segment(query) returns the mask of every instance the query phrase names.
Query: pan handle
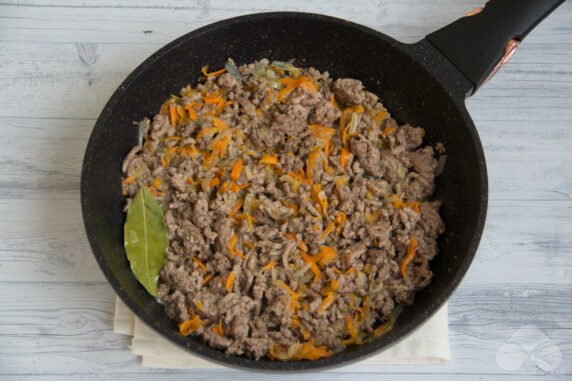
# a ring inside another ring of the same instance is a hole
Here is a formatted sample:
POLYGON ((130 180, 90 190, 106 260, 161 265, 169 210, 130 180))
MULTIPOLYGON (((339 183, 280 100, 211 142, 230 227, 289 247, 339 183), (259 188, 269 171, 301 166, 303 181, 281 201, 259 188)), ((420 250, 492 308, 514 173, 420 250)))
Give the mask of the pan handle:
POLYGON ((426 36, 426 39, 450 61, 473 85, 472 93, 494 75, 499 68, 511 58, 519 44, 535 26, 566 0, 490 0, 483 8, 479 8, 448 25, 426 36))

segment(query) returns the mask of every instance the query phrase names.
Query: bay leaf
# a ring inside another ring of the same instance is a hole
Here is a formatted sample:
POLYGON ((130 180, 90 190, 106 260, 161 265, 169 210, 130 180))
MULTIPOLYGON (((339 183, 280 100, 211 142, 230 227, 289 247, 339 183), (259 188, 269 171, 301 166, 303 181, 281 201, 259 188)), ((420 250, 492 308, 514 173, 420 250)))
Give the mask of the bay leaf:
POLYGON ((132 272, 138 280, 146 289, 151 295, 156 296, 157 290, 157 284, 160 272, 164 264, 168 245, 168 234, 164 216, 161 208, 153 196, 148 190, 143 188, 135 196, 127 212, 127 218, 124 227, 124 245, 132 272))

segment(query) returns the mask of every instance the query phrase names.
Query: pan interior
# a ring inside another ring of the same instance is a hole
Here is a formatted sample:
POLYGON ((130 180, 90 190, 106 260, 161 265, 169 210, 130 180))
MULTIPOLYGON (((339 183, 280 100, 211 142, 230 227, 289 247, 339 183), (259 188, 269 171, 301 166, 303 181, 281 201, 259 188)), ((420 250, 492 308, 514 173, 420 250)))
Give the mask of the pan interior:
POLYGON ((87 233, 96 258, 115 290, 139 317, 176 343, 189 348, 195 353, 223 363, 251 368, 280 370, 305 369, 343 364, 384 348, 406 335, 428 318, 447 298, 461 278, 474 254, 482 228, 483 209, 486 203, 486 177, 480 144, 462 103, 456 100, 419 64, 405 52, 405 46, 377 32, 341 20, 315 15, 282 13, 254 15, 220 22, 191 33, 170 44, 145 61, 120 87, 103 110, 92 134, 85 157, 82 178, 82 203, 87 233), (192 337, 184 338, 176 333, 176 325, 163 313, 163 307, 140 286, 130 271, 123 247, 124 202, 120 188, 122 159, 137 141, 137 130, 131 122, 154 115, 168 95, 177 93, 187 83, 196 84, 202 66, 207 64, 213 69, 223 66, 229 56, 239 65, 263 58, 286 60, 294 58, 297 66, 312 66, 322 71, 327 70, 333 78, 346 77, 360 79, 368 89, 378 95, 398 122, 425 127, 429 144, 441 142, 446 146, 448 158, 444 173, 438 180, 435 198, 445 202, 441 212, 448 230, 440 240, 440 254, 431 262, 435 277, 430 286, 417 295, 414 304, 405 308, 392 331, 370 344, 351 348, 329 358, 311 362, 285 363, 264 360, 256 361, 226 355, 205 345, 192 337))

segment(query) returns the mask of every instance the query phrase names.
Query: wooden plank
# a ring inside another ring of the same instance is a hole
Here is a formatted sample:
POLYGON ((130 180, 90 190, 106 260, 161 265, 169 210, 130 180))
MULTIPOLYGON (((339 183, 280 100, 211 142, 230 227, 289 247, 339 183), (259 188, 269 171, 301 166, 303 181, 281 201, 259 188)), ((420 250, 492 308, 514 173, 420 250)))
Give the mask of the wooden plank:
MULTIPOLYGON (((199 371, 195 370, 187 371, 164 370, 160 372, 138 373, 105 373, 106 379, 119 380, 133 379, 139 381, 170 381, 177 377, 186 380, 204 380, 215 379, 219 381, 265 380, 272 381, 290 381, 294 376, 296 380, 329 381, 335 381, 350 380, 358 376, 361 381, 380 381, 384 380, 399 381, 415 380, 434 381, 446 381, 462 379, 464 381, 504 381, 508 380, 527 381, 539 381, 539 375, 483 374, 436 374, 416 373, 416 367, 406 367, 412 370, 404 374, 392 373, 382 370, 376 373, 363 373, 357 374, 346 372, 335 373, 313 372, 293 375, 283 375, 240 372, 232 370, 222 371, 199 371)), ((55 379, 59 381, 101 380, 102 374, 77 374, 73 375, 54 374, 50 375, 25 375, 26 381, 50 381, 55 379)), ((569 375, 550 375, 546 377, 541 380, 569 381, 569 375)), ((0 381, 22 381, 22 375, 0 375, 0 381)))
MULTIPOLYGON (((108 285, 101 283, 65 283, 36 285, 28 283, 3 283, 0 292, 2 327, 0 334, 0 357, 3 372, 7 374, 87 374, 101 372, 142 374, 160 372, 141 368, 126 348, 128 340, 111 332, 114 295, 108 285)), ((535 367, 527 362, 514 372, 518 374, 540 374, 548 372, 558 375, 572 375, 572 362, 561 360, 572 357, 572 324, 561 317, 572 315, 572 306, 569 302, 570 285, 536 285, 532 291, 530 286, 499 283, 492 283, 486 286, 461 287, 451 301, 450 314, 453 362, 440 366, 364 366, 358 364, 327 373, 346 373, 353 372, 369 374, 380 372, 391 374, 404 372, 408 373, 493 375, 507 373, 507 364, 496 360, 498 350, 504 345, 515 341, 515 334, 524 331, 531 333, 517 343, 524 346, 538 346, 541 339, 545 346, 549 344, 561 355, 549 357, 544 353, 533 351, 526 356, 543 355, 546 362, 535 367)), ((237 372, 234 376, 252 379, 263 378, 268 376, 237 372)), ((189 374, 184 371, 173 371, 172 374, 189 374)))
POLYGON ((224 1, 149 2, 144 5, 134 2, 90 2, 80 5, 74 2, 14 2, 14 6, 2 4, 4 19, 1 27, 8 41, 69 41, 70 37, 66 30, 73 31, 74 41, 95 42, 140 42, 142 36, 146 41, 165 42, 199 27, 222 19, 244 14, 279 10, 284 11, 297 11, 321 13, 344 18, 381 30, 397 38, 410 42, 417 40, 431 31, 452 21, 474 7, 480 5, 480 1, 453 2, 445 0, 430 2, 418 2, 414 0, 400 1, 382 1, 375 3, 365 0, 350 2, 329 2, 294 0, 277 6, 254 0, 234 2, 231 7, 224 1), (89 9, 89 14, 86 18, 85 9, 89 9), (33 24, 26 23, 31 19, 33 24), (446 6, 447 12, 442 12, 446 6))
MULTIPOLYGON (((558 284, 570 284, 572 280, 572 225, 571 221, 572 203, 515 201, 492 201, 484 236, 478 253, 464 282, 469 285, 482 285, 498 282, 499 271, 512 282, 531 285, 547 283, 558 284)), ((0 215, 11 216, 9 220, 0 219, 0 266, 3 270, 3 281, 32 282, 43 282, 104 281, 103 276, 92 255, 83 230, 79 200, 62 200, 30 199, 20 200, 0 200, 0 215)))
MULTIPOLYGON (((0 199, 43 198, 77 200, 82 160, 89 135, 95 120, 30 118, 2 118, 4 134, 0 135, 0 143, 5 149, 0 151, 0 199)), ((475 121, 485 148, 488 166, 490 187, 490 199, 495 200, 529 200, 570 201, 572 193, 572 177, 563 175, 563 165, 571 158, 568 149, 572 144, 572 135, 569 121, 540 122, 536 120, 516 121, 491 121, 475 121)), ((117 128, 134 128, 130 125, 117 128)), ((568 113, 572 115, 572 106, 568 113)))

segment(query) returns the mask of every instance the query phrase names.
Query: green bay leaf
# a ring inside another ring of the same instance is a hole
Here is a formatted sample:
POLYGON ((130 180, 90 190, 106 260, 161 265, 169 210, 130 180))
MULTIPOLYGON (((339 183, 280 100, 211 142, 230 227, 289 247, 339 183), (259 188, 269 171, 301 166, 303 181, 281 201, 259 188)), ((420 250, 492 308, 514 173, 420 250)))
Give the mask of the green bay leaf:
POLYGON ((152 194, 147 189, 140 189, 134 198, 127 212, 127 218, 124 227, 124 245, 131 268, 135 276, 151 295, 156 296, 157 290, 157 284, 160 272, 164 264, 168 245, 168 236, 166 224, 162 210, 152 194))

